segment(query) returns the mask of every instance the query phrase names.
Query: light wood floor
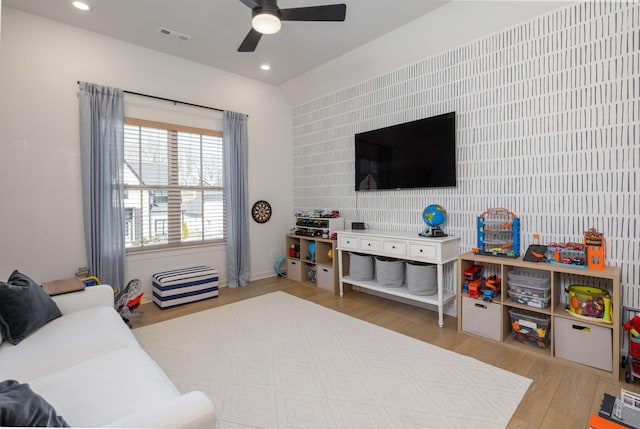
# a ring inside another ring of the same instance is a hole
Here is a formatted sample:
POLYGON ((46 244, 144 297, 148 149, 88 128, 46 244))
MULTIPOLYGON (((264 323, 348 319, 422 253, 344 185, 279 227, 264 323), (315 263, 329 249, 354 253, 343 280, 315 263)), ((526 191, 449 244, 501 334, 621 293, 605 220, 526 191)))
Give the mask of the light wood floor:
MULTIPOLYGON (((470 356, 487 363, 527 377, 534 380, 527 393, 509 424, 508 428, 544 428, 587 429, 590 413, 597 413, 604 393, 619 395, 621 387, 640 393, 640 384, 619 382, 549 359, 517 351, 490 341, 486 341, 458 333, 456 319, 445 315, 445 325, 442 329, 437 326, 437 312, 358 292, 348 292, 343 299, 322 289, 306 284, 275 277, 253 282, 245 287, 233 289, 221 288, 217 299, 213 299, 165 310, 161 310, 153 304, 145 304, 140 307, 144 312, 143 317, 131 319, 134 328, 143 326, 276 291, 283 291, 326 307, 464 355, 470 356)), ((471 411, 474 406, 501 406, 491 402, 491 398, 478 398, 478 404, 467 404, 471 411)))

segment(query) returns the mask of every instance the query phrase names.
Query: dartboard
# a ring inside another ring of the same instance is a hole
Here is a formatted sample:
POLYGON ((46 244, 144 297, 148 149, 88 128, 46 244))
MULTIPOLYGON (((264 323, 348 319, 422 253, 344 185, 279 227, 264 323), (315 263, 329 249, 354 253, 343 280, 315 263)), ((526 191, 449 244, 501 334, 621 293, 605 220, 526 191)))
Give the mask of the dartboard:
POLYGON ((255 203, 252 208, 251 213, 254 220, 259 223, 263 223, 268 222, 272 214, 272 210, 270 205, 267 201, 261 200, 255 203))

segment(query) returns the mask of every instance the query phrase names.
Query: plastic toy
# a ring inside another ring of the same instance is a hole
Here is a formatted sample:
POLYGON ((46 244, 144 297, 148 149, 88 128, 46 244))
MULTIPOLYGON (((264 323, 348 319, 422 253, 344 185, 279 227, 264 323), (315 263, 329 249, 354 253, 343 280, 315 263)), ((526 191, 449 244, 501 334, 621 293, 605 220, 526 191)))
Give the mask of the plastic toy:
POLYGON ((316 243, 312 241, 312 242, 309 243, 308 248, 309 253, 307 257, 307 259, 311 261, 315 261, 315 255, 316 243))
POLYGON ((586 247, 584 244, 575 242, 557 243, 552 242, 548 244, 547 250, 549 263, 563 265, 569 265, 580 268, 587 268, 586 261, 586 247))
POLYGON ((514 213, 504 208, 491 208, 481 214, 477 219, 477 247, 473 249, 475 253, 494 256, 509 257, 514 258, 520 256, 520 220, 514 213))
POLYGON ((592 228, 584 233, 584 245, 586 246, 587 264, 590 269, 597 269, 601 270, 604 269, 605 255, 604 238, 603 234, 598 232, 593 228, 592 228))
POLYGON ((129 318, 134 317, 139 317, 143 315, 143 312, 138 310, 140 304, 144 303, 141 281, 138 279, 132 279, 122 291, 115 304, 115 308, 127 325, 130 327, 132 326, 129 321, 129 318))
POLYGON ((633 381, 635 377, 640 377, 640 318, 638 315, 640 312, 640 308, 622 306, 622 314, 623 328, 627 331, 627 335, 622 335, 622 348, 624 351, 625 345, 625 339, 629 341, 627 345, 628 351, 627 355, 622 355, 620 364, 622 368, 626 368, 625 375, 625 380, 627 383, 633 381), (634 315, 631 319, 629 315, 634 315))
POLYGON ((479 298, 481 294, 481 285, 482 281, 481 276, 481 272, 483 267, 480 265, 473 265, 467 269, 463 272, 464 280, 462 290, 462 294, 468 296, 472 298, 479 298))
POLYGON ((300 258, 300 246, 297 244, 292 244, 289 249, 289 256, 293 258, 300 258))

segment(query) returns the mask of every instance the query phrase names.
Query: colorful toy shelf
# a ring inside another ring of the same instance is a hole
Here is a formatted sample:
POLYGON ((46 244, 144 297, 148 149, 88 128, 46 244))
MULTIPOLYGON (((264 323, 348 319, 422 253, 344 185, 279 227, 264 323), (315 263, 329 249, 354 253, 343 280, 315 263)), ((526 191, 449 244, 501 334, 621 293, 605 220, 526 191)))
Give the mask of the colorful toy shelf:
POLYGON ((620 366, 620 313, 614 310, 620 308, 620 268, 611 266, 600 269, 584 268, 574 265, 528 262, 520 258, 501 258, 471 252, 458 256, 458 331, 497 342, 521 351, 552 359, 557 359, 618 381, 620 366), (490 301, 479 293, 471 293, 470 283, 484 275, 493 273, 503 279, 502 294, 496 296, 490 301), (520 335, 523 326, 535 330, 544 329, 545 338, 534 338, 520 335), (483 274, 478 274, 478 265, 483 267, 483 274))

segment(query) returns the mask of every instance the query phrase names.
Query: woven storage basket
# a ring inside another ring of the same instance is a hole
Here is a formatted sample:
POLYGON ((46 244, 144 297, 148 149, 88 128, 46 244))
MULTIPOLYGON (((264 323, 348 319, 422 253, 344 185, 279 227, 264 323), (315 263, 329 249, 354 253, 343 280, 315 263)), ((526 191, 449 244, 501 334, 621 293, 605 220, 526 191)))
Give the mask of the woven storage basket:
POLYGON ((416 295, 434 295, 437 291, 437 267, 436 265, 413 261, 407 261, 406 268, 406 282, 409 292, 416 295))
POLYGON ((374 266, 374 261, 373 256, 365 254, 361 254, 353 252, 350 252, 349 273, 350 277, 355 280, 373 280, 375 275, 374 266))
POLYGON ((379 256, 376 256, 375 260, 376 280, 380 286, 389 287, 400 287, 404 284, 405 266, 404 260, 379 256))

